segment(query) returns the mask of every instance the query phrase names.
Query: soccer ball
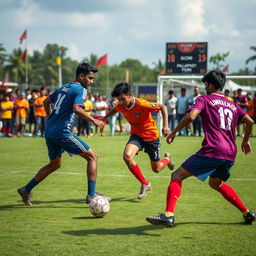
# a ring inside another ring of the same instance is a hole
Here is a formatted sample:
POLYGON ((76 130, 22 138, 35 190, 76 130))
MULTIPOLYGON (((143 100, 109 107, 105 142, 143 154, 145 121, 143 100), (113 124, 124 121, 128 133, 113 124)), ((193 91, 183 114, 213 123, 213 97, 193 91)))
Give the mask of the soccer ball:
POLYGON ((89 205, 89 209, 92 215, 94 215, 96 217, 102 217, 106 215, 110 210, 110 206, 109 202, 105 197, 101 196, 95 196, 91 201, 89 205))

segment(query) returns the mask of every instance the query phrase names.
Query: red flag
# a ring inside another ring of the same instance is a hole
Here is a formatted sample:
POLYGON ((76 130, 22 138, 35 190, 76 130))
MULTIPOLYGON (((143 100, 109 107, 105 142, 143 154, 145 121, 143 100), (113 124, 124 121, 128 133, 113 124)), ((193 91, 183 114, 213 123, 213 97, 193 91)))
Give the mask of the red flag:
POLYGON ((96 68, 97 67, 104 65, 107 65, 108 64, 107 61, 107 56, 109 55, 106 54, 100 58, 99 59, 96 64, 96 68))
POLYGON ((20 37, 20 45, 23 41, 24 40, 27 38, 27 31, 26 29, 20 37))
POLYGON ((19 59, 19 62, 21 62, 25 60, 27 56, 27 50, 25 49, 22 55, 19 59))
POLYGON ((229 65, 226 65, 221 71, 221 72, 226 73, 229 71, 229 65))
POLYGON ((4 87, 6 82, 9 80, 6 78, 5 77, 2 81, 1 87, 4 87))

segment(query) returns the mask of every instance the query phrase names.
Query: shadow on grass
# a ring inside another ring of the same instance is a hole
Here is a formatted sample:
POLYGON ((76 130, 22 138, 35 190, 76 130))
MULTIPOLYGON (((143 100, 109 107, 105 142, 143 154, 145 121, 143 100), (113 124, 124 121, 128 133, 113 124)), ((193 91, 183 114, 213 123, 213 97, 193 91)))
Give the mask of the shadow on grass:
MULTIPOLYGON (((22 208, 22 209, 27 208, 27 209, 36 208, 83 208, 88 205, 85 204, 85 199, 68 199, 66 200, 56 200, 48 201, 32 200, 32 206, 27 206, 22 202, 24 201, 19 200, 17 201, 21 204, 14 204, 4 205, 0 205, 0 211, 4 211, 6 210, 22 208), (53 204, 64 204, 66 203, 78 204, 82 206, 75 206, 55 205, 50 205, 53 204)), ((122 201, 135 202, 133 203, 140 202, 136 199, 114 198, 113 198, 111 202, 120 201, 122 201)))
POLYGON ((148 231, 166 228, 162 226, 143 225, 145 226, 122 228, 106 229, 102 228, 87 230, 64 231, 61 232, 68 235, 76 236, 80 236, 97 235, 104 235, 102 236, 109 235, 129 235, 148 236, 160 236, 162 235, 155 234, 151 234, 145 233, 148 231))
POLYGON ((20 208, 25 209, 25 208, 29 209, 36 208, 84 208, 85 204, 85 199, 69 199, 65 200, 60 200, 46 201, 42 201, 36 200, 38 201, 32 201, 33 206, 26 206, 20 199, 20 204, 1 205, 0 206, 0 211, 1 211, 20 208), (50 205, 53 204, 62 204, 64 203, 68 203, 81 204, 84 206, 75 206, 77 207, 70 206, 50 205), (42 204, 50 204, 48 205, 40 205, 42 204))
POLYGON ((181 222, 179 223, 175 223, 175 226, 178 226, 192 224, 208 225, 245 225, 244 222, 232 222, 228 223, 218 222, 181 222))

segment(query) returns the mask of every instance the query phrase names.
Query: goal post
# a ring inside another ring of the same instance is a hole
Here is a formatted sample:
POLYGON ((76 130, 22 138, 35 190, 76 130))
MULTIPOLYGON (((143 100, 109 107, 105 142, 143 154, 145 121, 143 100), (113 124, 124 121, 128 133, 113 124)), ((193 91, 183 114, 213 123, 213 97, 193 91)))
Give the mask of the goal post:
MULTIPOLYGON (((201 93, 203 93, 205 86, 202 82, 203 75, 164 75, 162 76, 158 76, 157 91, 157 102, 164 104, 165 99, 167 99, 169 90, 173 90, 177 97, 180 93, 180 88, 187 88, 188 95, 192 95, 194 87, 199 87, 201 93)), ((240 88, 244 91, 253 93, 256 92, 256 75, 227 75, 226 78, 227 80, 224 89, 222 90, 229 89, 231 92, 240 88)), ((162 128, 162 116, 160 113, 158 116, 158 126, 161 134, 162 128)))

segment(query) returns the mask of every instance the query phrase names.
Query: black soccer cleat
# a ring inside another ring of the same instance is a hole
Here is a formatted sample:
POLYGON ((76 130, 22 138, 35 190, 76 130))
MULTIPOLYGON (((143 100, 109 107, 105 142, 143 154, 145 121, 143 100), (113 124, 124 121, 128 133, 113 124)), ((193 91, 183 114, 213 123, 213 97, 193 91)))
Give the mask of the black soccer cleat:
POLYGON ((21 197, 24 203, 29 206, 32 206, 31 200, 31 196, 32 194, 27 192, 25 188, 26 187, 22 187, 17 190, 17 191, 21 197))
POLYGON ((146 218, 146 222, 147 221, 153 225, 163 225, 167 227, 173 227, 174 225, 174 216, 167 217, 164 213, 162 213, 159 215, 154 217, 152 216, 146 218))
POLYGON ((249 210, 249 211, 244 217, 243 215, 244 219, 244 223, 249 225, 253 223, 252 222, 256 221, 256 214, 253 212, 249 210))

